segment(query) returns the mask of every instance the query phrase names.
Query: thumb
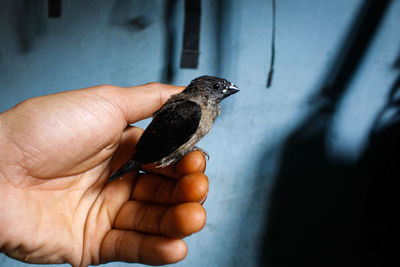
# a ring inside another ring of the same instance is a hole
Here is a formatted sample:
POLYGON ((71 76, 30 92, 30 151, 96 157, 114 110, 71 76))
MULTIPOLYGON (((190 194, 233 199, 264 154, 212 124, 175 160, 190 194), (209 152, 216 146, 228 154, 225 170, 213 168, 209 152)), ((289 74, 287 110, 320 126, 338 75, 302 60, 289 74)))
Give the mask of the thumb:
POLYGON ((161 108, 162 105, 168 100, 171 95, 176 94, 181 92, 186 87, 180 86, 168 85, 160 83, 149 83, 144 85, 122 88, 124 87, 119 87, 115 96, 114 101, 117 101, 118 106, 120 107, 123 113, 125 119, 128 124, 150 117, 154 113, 161 108))

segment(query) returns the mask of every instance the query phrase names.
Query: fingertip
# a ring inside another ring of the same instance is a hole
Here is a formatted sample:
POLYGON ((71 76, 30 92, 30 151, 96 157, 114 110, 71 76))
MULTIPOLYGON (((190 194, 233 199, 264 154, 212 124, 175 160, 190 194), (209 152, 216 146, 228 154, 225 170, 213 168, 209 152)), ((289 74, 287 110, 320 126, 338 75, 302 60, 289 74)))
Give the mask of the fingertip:
POLYGON ((150 244, 153 248, 146 250, 153 253, 147 257, 150 258, 155 256, 153 255, 158 255, 159 258, 155 264, 170 264, 178 262, 184 259, 187 255, 188 249, 187 244, 183 240, 179 239, 172 239, 166 238, 158 242, 157 246, 152 246, 155 244, 150 244))
POLYGON ((191 203, 186 203, 178 205, 169 209, 165 215, 161 224, 161 232, 169 236, 178 238, 182 238, 190 235, 194 233, 198 232, 205 226, 206 220, 206 212, 202 205, 193 202, 191 203))
POLYGON ((179 180, 175 189, 175 192, 178 202, 201 202, 205 198, 208 193, 209 187, 209 181, 207 176, 199 172, 197 173, 190 174, 183 177, 179 180))
POLYGON ((152 92, 155 94, 159 94, 158 95, 160 102, 160 106, 166 101, 173 95, 181 92, 186 88, 183 86, 179 86, 167 84, 156 82, 150 82, 143 85, 134 87, 129 87, 131 88, 135 88, 139 87, 152 92))
MULTIPOLYGON (((168 91, 170 91, 170 93, 179 93, 185 89, 185 86, 180 86, 168 84, 166 84, 158 82, 151 82, 140 85, 142 87, 147 87, 153 89, 160 89, 168 91)), ((134 86, 132 87, 128 87, 130 88, 134 88, 139 86, 134 86)))
POLYGON ((206 168, 206 160, 204 154, 200 151, 196 150, 186 155, 177 163, 176 167, 176 171, 181 174, 186 174, 200 172, 204 172, 206 168))

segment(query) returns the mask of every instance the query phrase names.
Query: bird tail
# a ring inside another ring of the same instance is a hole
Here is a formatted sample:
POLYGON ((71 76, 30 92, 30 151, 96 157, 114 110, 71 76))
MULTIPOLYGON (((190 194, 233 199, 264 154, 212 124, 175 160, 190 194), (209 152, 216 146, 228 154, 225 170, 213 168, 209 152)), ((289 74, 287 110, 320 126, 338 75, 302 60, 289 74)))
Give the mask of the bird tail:
POLYGON ((110 182, 115 180, 125 174, 137 168, 139 164, 138 163, 138 162, 132 159, 128 160, 123 166, 112 174, 109 179, 110 182))

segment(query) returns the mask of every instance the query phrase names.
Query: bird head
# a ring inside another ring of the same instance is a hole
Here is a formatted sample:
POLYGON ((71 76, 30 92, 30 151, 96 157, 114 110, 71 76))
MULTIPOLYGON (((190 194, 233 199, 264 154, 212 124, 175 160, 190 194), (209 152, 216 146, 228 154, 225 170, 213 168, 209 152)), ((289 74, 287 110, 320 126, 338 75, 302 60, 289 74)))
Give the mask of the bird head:
POLYGON ((225 98, 229 96, 238 92, 239 88, 230 82, 225 79, 212 76, 201 76, 194 79, 185 91, 192 92, 197 91, 198 93, 205 94, 209 97, 213 98, 219 102, 225 98))

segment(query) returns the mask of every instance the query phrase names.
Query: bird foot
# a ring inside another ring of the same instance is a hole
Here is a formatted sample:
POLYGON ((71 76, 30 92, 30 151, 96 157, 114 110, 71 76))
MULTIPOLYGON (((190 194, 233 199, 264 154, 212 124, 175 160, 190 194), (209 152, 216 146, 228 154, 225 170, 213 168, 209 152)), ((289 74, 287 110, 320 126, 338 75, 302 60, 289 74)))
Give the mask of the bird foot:
POLYGON ((188 151, 188 153, 192 152, 193 151, 197 151, 195 150, 202 152, 203 154, 207 159, 208 161, 210 158, 210 157, 208 153, 204 150, 196 146, 193 147, 193 148, 188 151))
POLYGON ((173 163, 175 163, 175 160, 173 159, 169 159, 167 160, 161 160, 161 161, 156 163, 156 168, 162 168, 167 166, 173 163))
POLYGON ((167 166, 171 164, 175 164, 185 155, 191 152, 195 151, 199 151, 203 153, 203 154, 209 161, 210 157, 208 153, 202 149, 196 146, 195 146, 183 154, 176 155, 176 154, 171 157, 167 157, 156 163, 156 168, 162 168, 167 166))

